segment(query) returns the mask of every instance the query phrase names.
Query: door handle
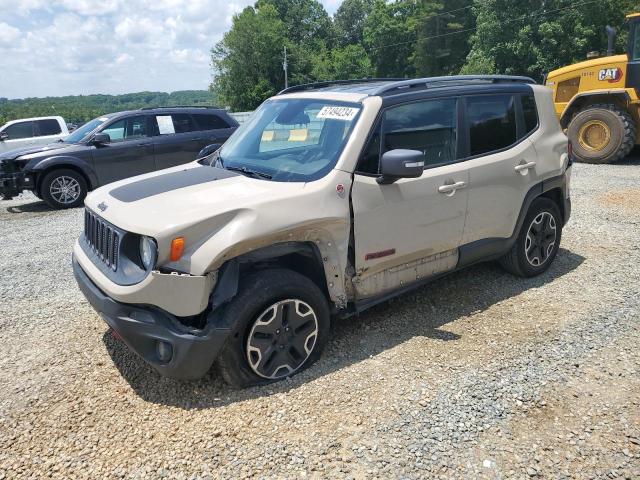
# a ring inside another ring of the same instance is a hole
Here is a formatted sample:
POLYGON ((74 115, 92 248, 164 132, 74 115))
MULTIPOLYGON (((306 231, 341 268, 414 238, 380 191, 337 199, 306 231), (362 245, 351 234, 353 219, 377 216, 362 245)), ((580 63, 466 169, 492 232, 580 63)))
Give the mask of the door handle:
POLYGON ((438 191, 443 194, 454 193, 459 189, 465 188, 467 186, 466 182, 461 181, 456 183, 441 185, 443 186, 438 187, 438 191))
POLYGON ((527 162, 529 163, 525 163, 517 165, 514 168, 516 172, 523 172, 533 168, 536 166, 536 162, 527 162))

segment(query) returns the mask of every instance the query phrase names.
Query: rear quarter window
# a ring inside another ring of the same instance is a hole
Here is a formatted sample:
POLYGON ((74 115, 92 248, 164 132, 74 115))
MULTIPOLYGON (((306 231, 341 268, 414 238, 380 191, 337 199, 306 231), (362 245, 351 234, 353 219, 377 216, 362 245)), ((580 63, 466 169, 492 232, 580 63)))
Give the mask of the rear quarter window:
POLYGON ((39 120, 35 122, 38 128, 38 136, 42 136, 57 135, 62 133, 61 127, 58 121, 54 119, 48 119, 44 120, 39 120))
POLYGON ((538 125, 538 117, 537 108, 534 95, 530 94, 528 95, 522 95, 521 98, 523 116, 525 128, 525 136, 527 135, 536 129, 538 125))
POLYGON ((196 123, 198 130, 211 130, 231 128, 225 120, 214 114, 193 114, 192 116, 196 123))

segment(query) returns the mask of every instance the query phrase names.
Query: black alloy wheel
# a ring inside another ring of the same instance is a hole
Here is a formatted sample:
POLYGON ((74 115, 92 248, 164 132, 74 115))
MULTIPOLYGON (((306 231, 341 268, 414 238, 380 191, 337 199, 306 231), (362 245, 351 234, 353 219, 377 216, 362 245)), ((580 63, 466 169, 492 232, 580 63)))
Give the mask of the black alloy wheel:
POLYGON ((292 375, 301 367, 313 352, 319 329, 317 317, 312 308, 305 302, 295 299, 287 299, 276 303, 270 306, 257 318, 252 327, 247 338, 246 352, 247 360, 252 370, 259 376, 267 379, 276 380, 292 375))

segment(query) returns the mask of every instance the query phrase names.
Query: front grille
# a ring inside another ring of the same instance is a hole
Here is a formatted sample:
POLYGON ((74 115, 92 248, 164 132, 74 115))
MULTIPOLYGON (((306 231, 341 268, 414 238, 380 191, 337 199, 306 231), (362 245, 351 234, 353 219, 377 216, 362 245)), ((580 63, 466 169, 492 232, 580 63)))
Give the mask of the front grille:
POLYGON ((106 222, 89 210, 85 210, 84 227, 84 236, 87 243, 99 259, 114 271, 117 271, 120 236, 118 232, 106 222))

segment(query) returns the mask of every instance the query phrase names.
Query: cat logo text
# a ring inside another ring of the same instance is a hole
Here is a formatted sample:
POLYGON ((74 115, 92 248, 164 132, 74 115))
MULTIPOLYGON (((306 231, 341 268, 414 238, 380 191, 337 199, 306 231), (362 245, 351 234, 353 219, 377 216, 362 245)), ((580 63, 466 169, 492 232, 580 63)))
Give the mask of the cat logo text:
POLYGON ((608 69, 603 69, 599 71, 598 78, 601 81, 607 81, 611 83, 619 81, 622 78, 623 74, 622 70, 619 68, 606 68, 608 69))

